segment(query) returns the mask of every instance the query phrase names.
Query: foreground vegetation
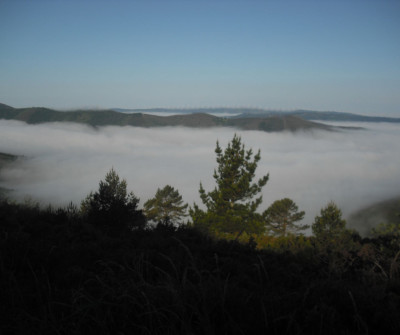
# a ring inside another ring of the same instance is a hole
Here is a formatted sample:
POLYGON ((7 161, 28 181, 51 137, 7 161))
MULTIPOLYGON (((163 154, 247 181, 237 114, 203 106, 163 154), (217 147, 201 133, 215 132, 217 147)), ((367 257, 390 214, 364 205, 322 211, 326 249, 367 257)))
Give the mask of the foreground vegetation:
POLYGON ((258 250, 252 240, 248 244, 212 238, 191 227, 184 226, 177 228, 167 224, 160 224, 154 228, 114 231, 110 233, 86 219, 74 208, 42 210, 38 208, 4 202, 0 206, 0 266, 1 334, 254 334, 264 332, 275 334, 397 334, 400 329, 400 281, 398 269, 398 240, 385 236, 355 241, 350 244, 351 248, 327 249, 317 243, 315 237, 267 237, 263 250, 258 250))
POLYGON ((400 224, 395 222, 378 225, 372 232, 371 238, 362 239, 356 231, 348 229, 339 209, 334 203, 327 203, 311 225, 313 236, 304 236, 301 232, 308 226, 297 224, 305 215, 290 198, 278 200, 262 213, 256 210, 262 202, 260 192, 270 178, 268 174, 253 182, 260 155, 244 148, 236 135, 226 149, 216 148, 218 167, 214 174, 216 188, 207 193, 200 184, 200 194, 205 210, 196 205, 189 210, 191 220, 184 221, 187 208, 177 190, 169 186, 157 190, 155 197, 145 202, 143 211, 138 208, 139 199, 127 189, 127 183, 112 169, 100 183, 97 191, 89 193, 78 208, 71 203, 67 208, 41 208, 37 205, 19 204, 3 199, 0 205, 0 334, 335 334, 398 334, 400 330, 400 224))

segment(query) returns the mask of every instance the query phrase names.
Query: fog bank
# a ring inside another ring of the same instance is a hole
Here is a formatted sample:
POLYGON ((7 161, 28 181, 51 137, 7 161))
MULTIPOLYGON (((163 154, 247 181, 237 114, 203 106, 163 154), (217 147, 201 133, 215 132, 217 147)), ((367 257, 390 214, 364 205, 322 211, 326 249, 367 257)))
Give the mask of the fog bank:
POLYGON ((246 148, 261 149, 261 160, 257 170, 258 176, 270 172, 270 179, 263 191, 263 203, 260 209, 264 210, 275 200, 290 196, 306 214, 304 223, 310 223, 328 201, 335 201, 346 216, 358 209, 374 202, 400 194, 400 126, 393 124, 361 124, 367 130, 357 131, 298 133, 271 133, 220 128, 199 129, 172 127, 165 128, 105 127, 94 129, 80 124, 56 123, 29 125, 16 121, 0 120, 0 152, 22 155, 26 158, 0 171, 1 187, 13 189, 12 196, 20 200, 28 195, 43 204, 64 205, 71 201, 77 204, 92 190, 96 190, 99 182, 112 167, 128 182, 128 186, 141 200, 141 204, 155 194, 157 188, 169 184, 177 188, 189 204, 201 203, 198 193, 200 180, 207 191, 214 188, 213 171, 216 166, 214 148, 218 139, 223 149, 236 133, 241 136, 246 148))

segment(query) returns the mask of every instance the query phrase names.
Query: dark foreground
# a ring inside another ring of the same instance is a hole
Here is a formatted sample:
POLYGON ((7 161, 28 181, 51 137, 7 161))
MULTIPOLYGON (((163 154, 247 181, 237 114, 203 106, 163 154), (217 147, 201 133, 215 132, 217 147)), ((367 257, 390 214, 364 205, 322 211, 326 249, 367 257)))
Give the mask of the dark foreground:
POLYGON ((359 240, 357 248, 340 252, 320 251, 309 238, 304 247, 299 248, 295 238, 278 247, 258 251, 251 242, 247 245, 221 240, 214 240, 190 228, 175 229, 163 224, 152 230, 120 231, 104 231, 87 222, 73 210, 46 210, 3 202, 0 207, 0 334, 297 334, 400 334, 400 285, 396 254, 399 248, 392 240, 359 240))

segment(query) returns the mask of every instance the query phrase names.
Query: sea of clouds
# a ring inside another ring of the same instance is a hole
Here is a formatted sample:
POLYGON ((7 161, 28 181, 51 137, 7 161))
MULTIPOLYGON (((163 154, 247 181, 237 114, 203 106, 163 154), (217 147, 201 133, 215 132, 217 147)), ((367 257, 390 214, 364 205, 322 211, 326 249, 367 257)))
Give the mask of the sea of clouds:
POLYGON ((257 170, 257 177, 269 173, 271 178, 263 190, 263 203, 259 210, 265 210, 273 201, 286 197, 293 199, 306 214, 304 223, 312 223, 314 218, 329 201, 334 201, 342 210, 345 217, 358 209, 378 201, 400 195, 400 124, 366 123, 358 124, 366 130, 349 130, 337 132, 316 131, 307 133, 302 132, 292 133, 287 132, 269 133, 258 131, 244 131, 228 128, 216 128, 198 129, 176 127, 154 128, 120 127, 112 126, 94 128, 82 124, 53 123, 30 125, 16 121, 0 120, 0 152, 20 155, 24 157, 0 171, 0 186, 13 190, 11 196, 22 201, 28 196, 42 204, 66 205, 71 201, 77 204, 91 191, 97 190, 99 182, 112 167, 128 182, 128 189, 141 199, 141 204, 154 195, 158 187, 163 187, 168 184, 178 189, 186 202, 201 204, 198 192, 200 181, 207 192, 214 187, 213 172, 216 167, 215 152, 216 140, 224 148, 236 133, 241 136, 246 148, 252 148, 254 152, 261 150, 261 158, 257 170))

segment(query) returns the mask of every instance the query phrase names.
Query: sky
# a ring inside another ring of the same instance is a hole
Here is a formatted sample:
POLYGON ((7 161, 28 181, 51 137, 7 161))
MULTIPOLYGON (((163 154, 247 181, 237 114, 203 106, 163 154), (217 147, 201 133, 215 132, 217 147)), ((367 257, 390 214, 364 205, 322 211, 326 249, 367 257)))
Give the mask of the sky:
POLYGON ((0 102, 16 107, 44 106, 59 109, 90 108, 145 108, 250 107, 287 110, 302 109, 349 112, 361 114, 400 117, 400 1, 250 1, 120 1, 0 0, 0 102))
MULTIPOLYGON (((28 197, 46 207, 50 203, 56 206, 65 206, 71 201, 77 205, 92 191, 98 190, 99 182, 113 166, 120 177, 127 180, 128 189, 141 199, 140 206, 155 195, 157 189, 169 184, 179 191, 185 201, 191 206, 195 203, 202 207, 199 191, 200 181, 206 191, 212 191, 216 185, 212 175, 217 165, 214 151, 217 139, 221 147, 225 149, 235 132, 240 136, 247 149, 252 148, 254 152, 261 151, 261 159, 258 164, 255 180, 269 173, 269 181, 262 191, 263 199, 258 211, 263 212, 275 200, 290 198, 306 213, 303 223, 310 224, 328 202, 333 201, 338 205, 346 219, 354 212, 377 202, 400 196, 400 128, 398 124, 382 123, 362 123, 365 130, 338 132, 318 131, 303 133, 248 131, 226 128, 195 129, 178 127, 144 128, 107 126, 95 129, 82 124, 54 123, 31 125, 18 121, 0 120, 0 151, 25 156, 15 163, 0 170, 0 186, 13 190, 10 196, 22 202, 28 197)), ((363 222, 362 226, 354 227, 361 233, 367 233, 371 225, 386 222, 377 218, 371 223, 363 222)))

